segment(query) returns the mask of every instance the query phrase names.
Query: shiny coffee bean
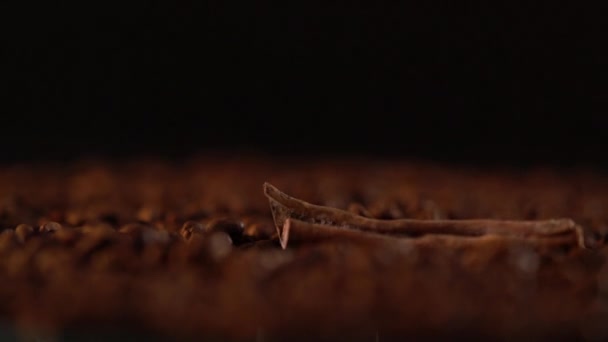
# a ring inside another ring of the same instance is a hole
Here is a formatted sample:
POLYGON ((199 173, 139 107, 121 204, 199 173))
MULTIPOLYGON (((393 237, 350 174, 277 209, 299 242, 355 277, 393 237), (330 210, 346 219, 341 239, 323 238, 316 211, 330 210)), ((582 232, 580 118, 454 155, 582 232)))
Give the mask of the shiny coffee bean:
POLYGON ((233 246, 232 240, 228 234, 224 232, 214 232, 208 237, 206 241, 207 251, 210 257, 215 261, 219 261, 229 255, 232 250, 233 246))
POLYGON ((19 224, 15 229, 15 234, 19 242, 23 243, 28 239, 34 234, 34 230, 33 227, 27 224, 19 224))
POLYGON ((193 234, 203 234, 205 230, 204 231, 204 226, 200 223, 193 221, 186 221, 180 230, 180 234, 183 238, 187 240, 191 238, 193 234))
POLYGON ((216 232, 223 232, 229 235, 232 241, 236 244, 239 244, 245 241, 243 234, 244 230, 244 224, 240 221, 223 218, 217 218, 209 221, 205 228, 205 233, 210 234, 216 232))
POLYGON ((40 226, 39 231, 41 233, 54 233, 62 229, 62 227, 60 223, 54 222, 50 221, 52 222, 48 222, 40 226))

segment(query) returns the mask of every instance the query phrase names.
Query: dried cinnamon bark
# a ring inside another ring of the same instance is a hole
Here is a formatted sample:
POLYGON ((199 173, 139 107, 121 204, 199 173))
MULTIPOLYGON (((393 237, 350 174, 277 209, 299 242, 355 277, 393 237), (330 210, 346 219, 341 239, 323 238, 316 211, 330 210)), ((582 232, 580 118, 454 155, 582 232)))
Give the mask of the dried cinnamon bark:
POLYGON ((381 220, 359 216, 344 210, 311 204, 287 195, 268 183, 264 183, 264 192, 269 200, 272 213, 279 236, 283 235, 283 228, 286 221, 290 218, 314 224, 351 229, 374 233, 395 235, 418 236, 432 234, 475 237, 493 235, 523 238, 548 238, 563 237, 571 240, 573 245, 577 245, 582 248, 591 248, 595 246, 587 240, 584 229, 570 219, 556 219, 540 221, 524 221, 481 219, 457 220, 421 220, 413 219, 381 220))
POLYGON ((428 234, 418 238, 397 238, 383 234, 378 234, 351 229, 342 229, 334 226, 301 221, 296 219, 287 218, 279 231, 279 239, 282 248, 286 250, 288 243, 308 243, 339 240, 375 247, 386 247, 391 246, 396 248, 428 245, 435 246, 446 246, 455 247, 468 246, 475 243, 482 242, 512 240, 524 241, 547 249, 572 246, 575 235, 555 235, 544 237, 537 236, 525 238, 514 236, 504 236, 489 234, 481 236, 452 235, 444 234, 428 234))

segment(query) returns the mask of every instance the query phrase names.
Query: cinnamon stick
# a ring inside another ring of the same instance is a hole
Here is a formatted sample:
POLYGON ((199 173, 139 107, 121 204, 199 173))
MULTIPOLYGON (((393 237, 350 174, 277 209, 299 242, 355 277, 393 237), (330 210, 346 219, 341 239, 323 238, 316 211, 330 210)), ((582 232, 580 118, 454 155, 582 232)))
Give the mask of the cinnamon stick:
POLYGON ((279 231, 279 238, 282 249, 286 249, 289 243, 311 243, 327 241, 344 241, 374 247, 396 247, 394 248, 429 245, 427 246, 435 246, 463 247, 473 245, 477 243, 497 242, 506 240, 524 242, 541 247, 554 248, 571 246, 574 241, 575 235, 558 235, 543 237, 532 237, 524 238, 516 236, 485 235, 476 237, 470 236, 439 234, 428 234, 419 238, 397 237, 350 229, 346 229, 334 226, 301 221, 293 218, 287 218, 279 231))
POLYGON ((340 209, 316 205, 312 204, 285 194, 269 183, 264 183, 264 193, 269 201, 275 225, 280 236, 286 220, 290 218, 310 223, 351 229, 380 234, 395 235, 403 235, 413 237, 431 234, 444 235, 476 237, 492 235, 526 238, 562 237, 571 238, 574 244, 582 248, 590 248, 594 246, 587 240, 584 229, 568 218, 533 221, 503 220, 489 219, 443 220, 427 220, 409 219, 383 220, 364 217, 340 209))

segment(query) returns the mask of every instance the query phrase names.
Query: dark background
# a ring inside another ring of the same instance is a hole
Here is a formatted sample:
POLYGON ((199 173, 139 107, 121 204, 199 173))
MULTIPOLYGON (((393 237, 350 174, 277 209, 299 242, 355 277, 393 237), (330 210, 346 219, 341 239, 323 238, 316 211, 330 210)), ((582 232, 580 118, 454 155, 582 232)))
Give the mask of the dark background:
POLYGON ((196 152, 243 150, 275 154, 355 154, 485 163, 541 163, 605 165, 606 130, 608 126, 608 77, 605 53, 605 8, 583 4, 559 4, 555 1, 467 3, 454 1, 397 2, 389 4, 272 4, 268 2, 167 2, 114 6, 65 4, 61 6, 21 3, 21 8, 2 8, 4 61, 1 67, 3 101, 0 140, 2 161, 65 159, 94 156, 125 157, 136 155, 186 156, 196 152))

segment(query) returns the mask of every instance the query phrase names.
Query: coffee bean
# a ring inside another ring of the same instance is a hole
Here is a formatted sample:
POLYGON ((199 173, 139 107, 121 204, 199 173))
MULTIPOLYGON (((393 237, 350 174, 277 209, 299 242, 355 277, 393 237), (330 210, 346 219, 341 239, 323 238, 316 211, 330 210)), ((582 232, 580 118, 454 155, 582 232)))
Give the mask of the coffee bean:
POLYGON ((206 239, 203 235, 199 234, 193 234, 187 242, 186 248, 182 248, 184 256, 188 260, 197 260, 202 255, 205 248, 206 239))
POLYGON ((204 228, 202 224, 194 221, 186 221, 180 230, 180 234, 183 238, 187 240, 190 239, 193 234, 203 234, 204 232, 204 228))
POLYGON ((53 234, 53 238, 63 244, 70 245, 77 241, 80 236, 81 236, 81 232, 77 229, 60 229, 53 234))
POLYGON ((48 222, 40 226, 39 231, 41 233, 54 233, 62 229, 62 227, 60 223, 54 222, 50 221, 52 222, 48 222))
POLYGON ((15 231, 11 229, 3 230, 0 234, 0 252, 2 252, 10 250, 14 247, 17 242, 15 231))
POLYGON ((33 227, 27 224, 19 224, 15 229, 15 234, 19 242, 24 243, 30 237, 34 234, 34 230, 33 227))
POLYGON ((73 226, 78 226, 82 225, 85 221, 81 212, 77 210, 71 210, 66 212, 65 217, 65 221, 69 224, 73 226))
POLYGON ((159 211, 151 207, 142 207, 137 213, 137 219, 143 222, 152 222, 158 220, 160 217, 159 211))
POLYGON ((250 241, 263 240, 271 238, 276 233, 276 229, 272 222, 262 222, 258 223, 248 224, 244 229, 243 234, 246 239, 250 241))
POLYGON ((228 234, 224 232, 214 232, 207 238, 206 243, 207 250, 210 256, 214 261, 218 261, 224 258, 229 255, 232 250, 232 240, 228 234))
POLYGON ((118 234, 112 229, 103 225, 101 226, 90 226, 87 230, 83 229, 84 234, 78 241, 75 248, 79 256, 88 256, 96 251, 112 245, 118 240, 118 234))
POLYGON ((223 232, 229 235, 231 239, 234 243, 238 244, 242 243, 244 239, 243 235, 244 227, 243 223, 240 221, 223 218, 216 218, 208 222, 205 228, 205 233, 210 234, 216 232, 223 232))
POLYGON ((144 245, 151 244, 158 244, 162 245, 167 244, 170 240, 170 234, 166 230, 162 230, 150 228, 143 231, 141 237, 144 245))
POLYGON ((116 233, 115 229, 110 225, 105 223, 96 223, 92 224, 87 224, 86 226, 82 227, 82 232, 87 235, 108 236, 115 235, 116 233))
POLYGON ((123 226, 117 231, 120 233, 125 234, 130 236, 134 238, 140 238, 144 231, 151 228, 145 225, 146 224, 135 223, 131 223, 123 226))

